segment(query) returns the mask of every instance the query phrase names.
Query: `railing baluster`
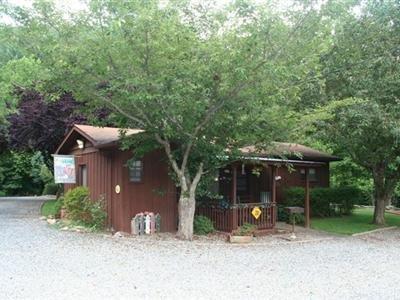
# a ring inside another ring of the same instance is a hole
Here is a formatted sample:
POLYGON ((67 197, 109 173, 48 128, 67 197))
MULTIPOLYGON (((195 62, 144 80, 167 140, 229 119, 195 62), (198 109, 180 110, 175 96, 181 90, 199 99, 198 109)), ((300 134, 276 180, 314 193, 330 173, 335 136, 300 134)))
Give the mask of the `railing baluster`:
POLYGON ((275 213, 276 206, 271 204, 255 203, 249 203, 244 205, 238 205, 230 207, 226 209, 215 207, 196 207, 196 215, 202 215, 208 217, 212 221, 214 225, 216 230, 230 232, 234 228, 238 226, 242 226, 243 224, 248 223, 255 225, 259 229, 269 229, 275 226, 274 212, 275 213), (255 206, 258 206, 261 210, 261 216, 256 220, 252 215, 252 211, 255 206), (237 216, 237 220, 233 216, 236 210, 237 216), (234 224, 235 221, 238 224, 234 224))

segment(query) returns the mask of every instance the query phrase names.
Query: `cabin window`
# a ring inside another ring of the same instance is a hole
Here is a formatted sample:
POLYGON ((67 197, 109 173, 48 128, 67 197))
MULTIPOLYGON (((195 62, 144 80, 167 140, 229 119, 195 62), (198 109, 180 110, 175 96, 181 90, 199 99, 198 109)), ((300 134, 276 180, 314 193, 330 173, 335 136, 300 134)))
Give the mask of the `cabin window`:
POLYGON ((129 178, 130 182, 140 182, 142 181, 143 173, 143 162, 140 160, 136 160, 129 163, 129 178))
POLYGON ((248 190, 248 179, 246 175, 238 174, 237 177, 237 192, 247 192, 248 190))
POLYGON ((88 182, 87 179, 87 166, 85 165, 79 165, 79 185, 82 186, 86 187, 88 182))
MULTIPOLYGON (((308 175, 309 173, 309 181, 317 181, 317 176, 316 169, 314 168, 309 168, 308 171, 309 169, 308 175)), ((305 169, 301 169, 300 172, 301 177, 304 181, 305 179, 305 169)))

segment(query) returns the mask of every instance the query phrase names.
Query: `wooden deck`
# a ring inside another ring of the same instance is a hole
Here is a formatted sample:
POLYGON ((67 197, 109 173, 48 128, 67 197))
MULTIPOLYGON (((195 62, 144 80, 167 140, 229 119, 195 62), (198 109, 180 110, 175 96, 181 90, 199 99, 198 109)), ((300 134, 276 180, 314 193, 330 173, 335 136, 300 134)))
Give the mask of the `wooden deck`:
POLYGON ((227 208, 221 208, 213 206, 201 206, 196 208, 196 215, 200 215, 208 217, 213 223, 216 230, 226 232, 230 232, 236 229, 246 223, 256 225, 258 230, 272 229, 275 225, 275 212, 276 208, 274 203, 247 203, 245 204, 240 204, 232 205, 227 208), (257 220, 252 214, 252 211, 256 206, 261 210, 261 214, 257 220))

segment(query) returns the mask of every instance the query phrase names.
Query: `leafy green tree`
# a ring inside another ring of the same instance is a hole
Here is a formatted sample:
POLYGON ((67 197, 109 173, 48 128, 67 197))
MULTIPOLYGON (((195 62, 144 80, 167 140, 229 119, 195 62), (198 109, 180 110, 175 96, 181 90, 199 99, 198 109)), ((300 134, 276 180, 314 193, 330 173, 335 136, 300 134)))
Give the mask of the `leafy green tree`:
POLYGON ((299 93, 298 84, 310 68, 315 69, 323 38, 330 30, 318 11, 300 1, 294 10, 282 14, 273 10, 274 2, 258 6, 249 1, 239 1, 222 8, 212 7, 212 2, 194 4, 188 1, 89 1, 88 10, 67 18, 55 9, 51 2, 37 1, 32 10, 10 9, 9 13, 18 24, 25 44, 29 46, 30 52, 47 68, 51 69, 51 81, 46 88, 50 91, 56 87, 73 92, 74 97, 89 104, 94 108, 106 106, 114 111, 111 117, 118 126, 125 128, 141 127, 147 133, 141 140, 126 137, 125 148, 135 148, 135 153, 142 154, 157 147, 163 148, 180 191, 178 236, 187 239, 192 239, 196 190, 202 177, 227 161, 220 159, 236 153, 239 147, 249 143, 265 146, 273 140, 283 140, 287 132, 287 106, 299 93))
POLYGON ((33 87, 41 88, 42 82, 45 82, 49 77, 46 69, 41 64, 39 60, 31 57, 24 57, 20 59, 8 61, 5 65, 0 68, 0 118, 11 112, 15 112, 18 101, 18 95, 15 95, 15 89, 22 87, 26 89, 33 87))
POLYGON ((326 136, 325 140, 336 146, 337 150, 351 157, 353 161, 369 172, 373 178, 375 207, 374 220, 375 224, 384 224, 384 211, 392 196, 397 183, 400 179, 400 111, 399 107, 400 85, 399 43, 400 31, 400 5, 398 1, 365 1, 363 5, 363 10, 358 16, 350 15, 336 29, 333 48, 323 58, 327 94, 329 98, 338 100, 353 97, 360 99, 354 104, 335 108, 331 119, 324 124, 326 136))
MULTIPOLYGON (((352 186, 356 187, 360 189, 367 195, 372 196, 372 190, 373 186, 372 178, 370 172, 366 171, 364 168, 357 164, 349 157, 344 156, 342 161, 331 164, 330 168, 331 182, 333 186, 352 186)), ((372 197, 369 197, 370 201, 372 197)), ((368 202, 371 203, 371 201, 368 202)))
POLYGON ((0 195, 40 195, 43 188, 43 182, 40 177, 40 170, 44 164, 42 155, 38 152, 33 153, 25 152, 7 152, 0 154, 0 195))

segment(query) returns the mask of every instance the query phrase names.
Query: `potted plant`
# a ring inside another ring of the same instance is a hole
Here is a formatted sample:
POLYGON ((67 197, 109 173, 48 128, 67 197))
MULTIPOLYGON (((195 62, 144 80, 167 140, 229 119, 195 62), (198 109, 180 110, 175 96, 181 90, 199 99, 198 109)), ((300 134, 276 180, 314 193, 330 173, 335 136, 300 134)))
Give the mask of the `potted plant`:
POLYGON ((229 241, 232 243, 241 243, 239 244, 245 243, 249 243, 253 240, 254 232, 255 232, 257 228, 255 225, 248 223, 244 223, 243 225, 238 228, 238 229, 233 231, 231 235, 229 237, 229 241))

